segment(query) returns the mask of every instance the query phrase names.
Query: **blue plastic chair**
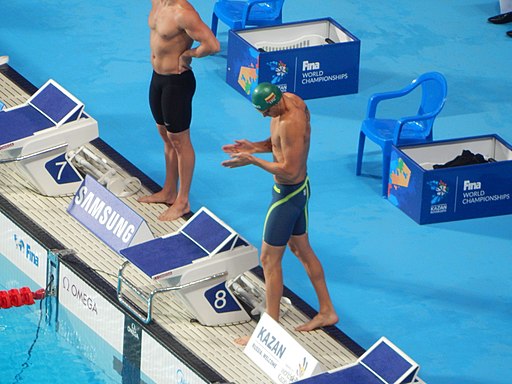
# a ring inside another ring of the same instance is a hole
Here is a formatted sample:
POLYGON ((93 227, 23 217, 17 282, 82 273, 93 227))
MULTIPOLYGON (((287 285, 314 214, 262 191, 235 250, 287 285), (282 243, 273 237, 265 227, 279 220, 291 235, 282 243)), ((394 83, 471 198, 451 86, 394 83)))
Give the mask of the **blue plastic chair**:
POLYGON ((219 19, 226 24, 232 29, 244 29, 247 25, 256 26, 262 26, 277 25, 282 23, 282 11, 284 0, 217 0, 214 6, 212 17, 211 31, 216 35, 219 19))
POLYGON ((445 77, 439 72, 428 72, 413 80, 411 84, 401 90, 374 94, 369 99, 366 117, 362 123, 359 139, 356 170, 356 175, 361 175, 361 171, 365 140, 366 136, 381 147, 383 156, 382 171, 382 196, 387 198, 389 185, 389 178, 390 156, 392 145, 402 145, 429 142, 433 140, 433 125, 435 119, 444 106, 447 93, 447 85, 445 77), (390 99, 399 98, 407 95, 419 87, 421 88, 421 102, 417 114, 413 116, 401 117, 397 119, 384 119, 376 117, 379 102, 390 99))

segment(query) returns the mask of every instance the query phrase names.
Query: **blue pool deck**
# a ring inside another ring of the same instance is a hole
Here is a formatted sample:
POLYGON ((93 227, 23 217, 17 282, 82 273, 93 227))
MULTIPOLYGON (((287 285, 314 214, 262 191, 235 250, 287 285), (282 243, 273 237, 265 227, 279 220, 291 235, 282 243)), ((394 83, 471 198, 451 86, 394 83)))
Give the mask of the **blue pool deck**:
MULTIPOLYGON (((507 384, 512 356, 512 215, 508 215, 420 226, 380 196, 380 150, 368 143, 362 177, 355 177, 357 138, 370 94, 400 88, 422 73, 434 70, 444 74, 448 83, 448 100, 434 127, 434 139, 449 139, 495 133, 512 143, 512 38, 505 35, 512 25, 491 25, 486 18, 499 13, 498 0, 412 2, 404 0, 372 2, 329 0, 318 2, 287 0, 283 13, 285 22, 330 16, 362 40, 359 93, 307 101, 314 121, 309 170, 312 186, 310 239, 325 267, 328 285, 341 319, 339 327, 366 349, 383 334, 398 345, 421 365, 421 376, 427 382, 439 384, 507 384)), ((164 180, 162 149, 146 100, 150 74, 147 19, 150 1, 128 4, 119 0, 74 2, 68 7, 57 1, 23 0, 4 2, 0 16, 0 55, 9 55, 13 66, 39 87, 51 76, 79 97, 100 125, 100 137, 159 184, 164 180)), ((205 204, 254 244, 258 246, 271 186, 270 176, 255 168, 228 170, 218 165, 226 158, 220 147, 238 138, 263 139, 268 132, 268 120, 260 119, 249 103, 225 83, 228 28, 218 25, 222 51, 217 55, 193 63, 199 86, 195 98, 192 137, 198 155, 191 197, 194 210, 205 204)), ((284 259, 285 284, 315 308, 315 296, 299 263, 288 253, 284 259)), ((203 19, 209 23, 214 1, 193 1, 203 19)), ((400 111, 402 106, 391 106, 389 113, 400 111)))

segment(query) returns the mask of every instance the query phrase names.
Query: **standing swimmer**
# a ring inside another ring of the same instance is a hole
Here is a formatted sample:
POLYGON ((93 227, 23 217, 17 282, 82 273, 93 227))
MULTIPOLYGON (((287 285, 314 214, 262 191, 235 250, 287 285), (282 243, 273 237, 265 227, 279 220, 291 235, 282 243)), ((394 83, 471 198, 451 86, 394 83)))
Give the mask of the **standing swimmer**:
POLYGON ((166 175, 162 190, 152 195, 139 198, 141 203, 165 203, 171 206, 159 216, 160 220, 173 220, 177 219, 190 211, 189 195, 195 162, 195 154, 190 137, 190 126, 192 115, 192 100, 196 87, 196 81, 191 68, 192 58, 201 58, 220 51, 220 44, 211 31, 190 3, 185 0, 152 0, 152 7, 149 16, 151 59, 153 73, 149 93, 150 107, 160 135, 164 143, 166 175), (194 41, 200 42, 196 48, 191 48, 194 41))
MULTIPOLYGON (((328 292, 321 263, 311 247, 307 233, 308 215, 308 201, 310 194, 309 180, 307 174, 307 161, 310 143, 310 113, 304 101, 299 97, 291 93, 282 93, 278 87, 269 83, 262 83, 257 86, 252 95, 253 106, 265 117, 270 115, 270 138, 260 142, 251 142, 247 140, 236 140, 234 144, 225 145, 222 149, 232 157, 221 164, 226 167, 234 168, 253 164, 272 174, 275 182, 272 193, 273 197, 265 219, 264 233, 260 257, 265 277, 266 299, 266 311, 274 320, 279 321, 280 303, 283 291, 282 258, 287 245, 303 264, 317 295, 320 308, 318 314, 308 322, 295 328, 299 331, 310 331, 321 327, 333 325, 339 321, 328 292), (273 152, 273 161, 267 161, 252 155, 253 153, 273 152)), ((248 336, 235 341, 240 344, 247 344, 248 336)))

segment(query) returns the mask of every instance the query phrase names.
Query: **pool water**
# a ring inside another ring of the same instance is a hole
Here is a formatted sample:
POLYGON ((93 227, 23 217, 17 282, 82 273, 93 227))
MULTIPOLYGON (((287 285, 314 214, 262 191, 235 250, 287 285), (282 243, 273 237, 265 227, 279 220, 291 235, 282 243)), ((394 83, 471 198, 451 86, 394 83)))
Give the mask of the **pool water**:
MULTIPOLYGON (((67 384, 71 383, 78 384, 116 384, 121 383, 121 377, 110 377, 79 352, 80 348, 70 343, 61 335, 57 331, 55 325, 46 321, 44 313, 44 305, 39 301, 34 306, 14 307, 7 309, 0 309, 0 384, 9 384, 25 383, 36 384, 67 384)), ((0 284, 0 290, 8 289, 0 284)))

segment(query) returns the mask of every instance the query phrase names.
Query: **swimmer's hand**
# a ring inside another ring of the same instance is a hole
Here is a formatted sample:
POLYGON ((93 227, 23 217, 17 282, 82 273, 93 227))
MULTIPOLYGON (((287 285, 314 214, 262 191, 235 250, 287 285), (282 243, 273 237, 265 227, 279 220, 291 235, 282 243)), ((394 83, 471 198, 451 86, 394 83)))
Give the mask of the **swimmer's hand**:
POLYGON ((234 144, 223 145, 222 149, 224 152, 232 154, 236 154, 242 152, 251 153, 255 153, 256 151, 256 146, 251 142, 245 139, 241 140, 235 140, 234 144))
POLYGON ((192 62, 192 58, 191 56, 181 55, 179 58, 179 72, 180 74, 192 69, 191 62, 192 62))
POLYGON ((249 165, 253 163, 254 158, 251 154, 244 152, 240 152, 236 153, 231 153, 230 158, 230 159, 225 161, 220 164, 223 166, 229 168, 234 168, 249 165))

